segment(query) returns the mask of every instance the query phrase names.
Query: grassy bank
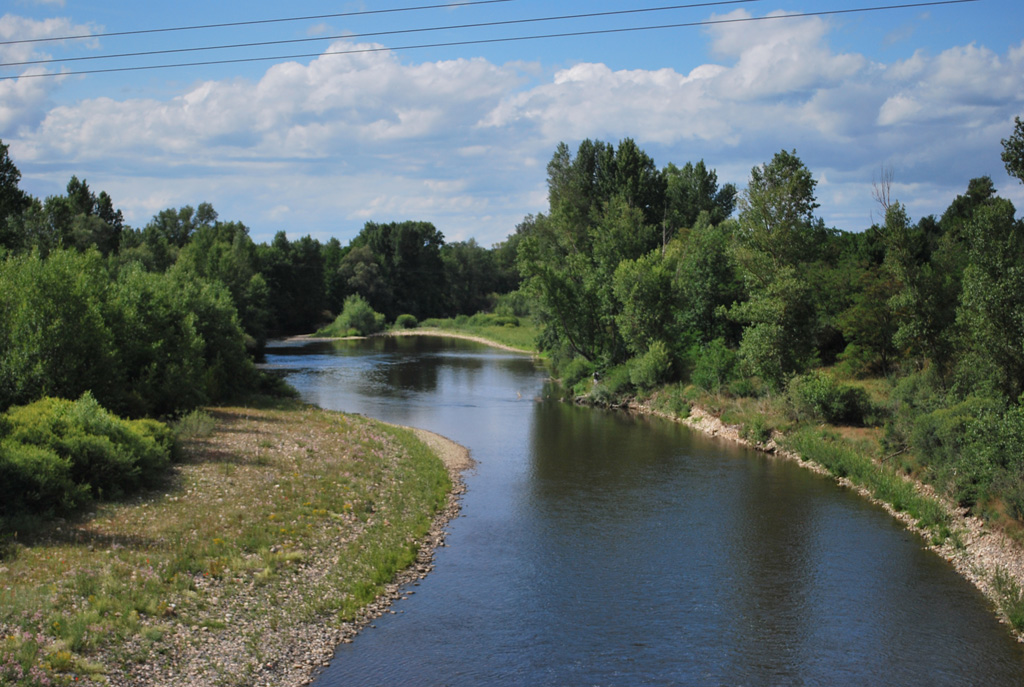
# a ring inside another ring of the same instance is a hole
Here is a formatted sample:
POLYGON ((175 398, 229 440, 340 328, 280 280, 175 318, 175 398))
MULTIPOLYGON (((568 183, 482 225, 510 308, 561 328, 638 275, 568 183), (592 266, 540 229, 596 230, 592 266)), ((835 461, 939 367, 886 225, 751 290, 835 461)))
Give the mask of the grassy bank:
POLYGON ((334 645, 400 571, 418 561, 420 542, 447 501, 452 484, 442 463, 413 433, 366 419, 290 403, 272 407, 211 409, 208 419, 196 415, 183 444, 183 458, 162 488, 127 502, 103 506, 76 521, 62 521, 28 539, 8 540, 0 569, 0 683, 22 685, 76 684, 295 684, 334 645))
POLYGON ((461 316, 457 318, 440 319, 434 318, 425 320, 418 324, 420 328, 451 332, 480 338, 522 351, 537 354, 537 341, 539 329, 526 318, 504 317, 488 314, 479 314, 472 317, 461 316))

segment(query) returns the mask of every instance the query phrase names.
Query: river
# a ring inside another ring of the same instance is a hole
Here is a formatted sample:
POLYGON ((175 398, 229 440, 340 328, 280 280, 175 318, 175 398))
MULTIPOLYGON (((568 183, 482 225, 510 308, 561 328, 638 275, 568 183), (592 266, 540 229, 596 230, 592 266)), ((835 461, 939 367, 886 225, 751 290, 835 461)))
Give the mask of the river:
POLYGON ((267 365, 287 370, 289 380, 310 403, 438 432, 468 447, 478 466, 468 472, 461 515, 448 526, 447 546, 437 551, 434 571, 350 644, 341 646, 314 684, 320 687, 371 685, 1024 685, 1024 650, 998 622, 983 595, 883 511, 826 479, 786 462, 708 437, 667 421, 558 403, 540 368, 528 357, 454 339, 412 337, 339 342, 279 343, 268 348, 267 365))

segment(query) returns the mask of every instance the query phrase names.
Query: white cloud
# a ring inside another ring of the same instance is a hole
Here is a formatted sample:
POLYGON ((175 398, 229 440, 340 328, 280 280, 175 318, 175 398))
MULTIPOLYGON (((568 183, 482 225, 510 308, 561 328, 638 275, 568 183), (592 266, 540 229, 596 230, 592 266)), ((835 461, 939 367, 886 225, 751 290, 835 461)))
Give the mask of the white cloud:
MULTIPOLYGON (((921 202, 901 198, 915 212, 952 199, 973 175, 1000 173, 999 140, 1011 131, 1012 115, 1024 109, 1024 43, 1001 56, 976 44, 949 49, 933 57, 922 51, 888 66, 858 54, 834 52, 829 45, 830 23, 814 17, 717 26, 707 32, 718 63, 652 70, 614 70, 601 63, 581 63, 551 72, 534 63, 496 65, 480 58, 414 63, 387 51, 322 56, 306 64, 287 62, 268 68, 258 80, 203 81, 167 99, 93 98, 47 109, 43 118, 26 119, 23 113, 46 102, 49 86, 37 92, 31 79, 0 83, 0 131, 14 131, 4 122, 21 122, 11 153, 35 188, 57 192, 73 173, 110 192, 131 223, 141 225, 162 208, 211 201, 224 217, 249 223, 257 240, 268 240, 278 228, 295 235, 351 237, 365 220, 427 219, 454 241, 475 236, 484 246, 503 239, 525 215, 545 208, 545 165, 557 141, 634 138, 662 165, 704 158, 723 180, 744 184, 749 170, 782 148, 795 149, 820 179, 820 202, 827 221, 852 230, 870 222, 870 180, 881 164, 893 164, 898 182, 921 202)), ((328 50, 356 47, 342 40, 328 50)))
MULTIPOLYGON (((23 77, 17 79, 0 81, 0 135, 9 136, 22 127, 34 125, 41 119, 49 102, 50 93, 60 86, 63 77, 37 76, 46 73, 53 73, 52 69, 45 65, 19 65, 4 68, 0 75, 23 77)), ((11 42, 76 35, 85 35, 93 33, 93 28, 86 25, 76 25, 66 19, 56 18, 40 21, 5 13, 0 19, 0 54, 0 63, 12 64, 48 59, 54 56, 47 49, 61 48, 66 42, 11 42)), ((94 47, 95 43, 91 42, 87 45, 94 47)))

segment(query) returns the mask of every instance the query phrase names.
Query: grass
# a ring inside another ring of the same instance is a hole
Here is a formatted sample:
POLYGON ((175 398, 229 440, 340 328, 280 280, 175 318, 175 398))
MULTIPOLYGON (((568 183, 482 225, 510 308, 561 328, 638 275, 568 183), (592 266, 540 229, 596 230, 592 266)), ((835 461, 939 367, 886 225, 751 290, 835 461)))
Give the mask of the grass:
POLYGON ((17 544, 17 555, 5 559, 0 594, 0 683, 23 684, 102 684, 106 675, 128 675, 139 662, 172 666, 181 661, 225 662, 228 656, 199 656, 189 642, 198 627, 205 635, 242 634, 247 650, 231 658, 236 674, 243 675, 262 664, 270 630, 315 617, 335 623, 354 618, 400 570, 416 560, 417 542, 428 530, 435 513, 446 503, 451 480, 438 458, 409 432, 361 418, 290 403, 273 408, 218 408, 188 422, 200 426, 183 433, 182 459, 167 488, 127 502, 104 506, 75 522, 58 522, 17 544), (13 680, 15 674, 36 676, 29 682, 13 680))
POLYGON ((473 322, 474 318, 454 318, 442 319, 436 318, 425 320, 420 324, 420 328, 454 332, 478 337, 520 350, 533 353, 537 351, 537 339, 540 331, 536 326, 525 319, 519 319, 519 325, 502 324, 487 324, 487 318, 481 318, 477 315, 477 320, 485 323, 477 324, 473 322))

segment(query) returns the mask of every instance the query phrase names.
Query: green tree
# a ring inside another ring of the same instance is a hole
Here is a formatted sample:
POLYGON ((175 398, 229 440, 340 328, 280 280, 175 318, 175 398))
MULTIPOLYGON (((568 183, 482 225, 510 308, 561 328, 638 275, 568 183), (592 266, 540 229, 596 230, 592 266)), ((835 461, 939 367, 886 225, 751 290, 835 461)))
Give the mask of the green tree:
POLYGON ((661 245, 662 238, 659 226, 664 210, 664 179, 648 157, 628 138, 617 149, 609 144, 583 141, 574 158, 564 143, 558 146, 548 168, 550 214, 535 218, 529 231, 519 242, 517 258, 525 289, 538 301, 542 326, 542 345, 552 350, 564 350, 570 357, 581 356, 590 361, 612 364, 624 361, 628 351, 616 323, 621 304, 613 292, 614 275, 621 261, 638 259, 661 245))
POLYGON ((669 228, 673 230, 692 227, 696 222, 701 213, 707 213, 710 224, 719 224, 729 217, 735 209, 737 190, 733 184, 726 184, 719 187, 716 170, 707 170, 703 160, 695 164, 688 162, 681 169, 670 162, 665 169, 667 210, 665 219, 669 228))
POLYGON ((9 147, 0 140, 0 249, 4 248, 15 250, 22 248, 22 241, 20 233, 16 231, 16 219, 29 207, 31 199, 20 187, 21 173, 9 155, 9 147))
POLYGON ((211 225, 201 225, 194 231, 188 244, 181 249, 177 262, 181 269, 191 271, 200 278, 216 280, 225 285, 230 293, 244 331, 252 338, 252 347, 257 350, 262 348, 266 340, 269 324, 269 291, 264 278, 258 271, 257 249, 250 237, 248 228, 240 222, 216 222, 211 225))
MULTIPOLYGON (((672 286, 679 295, 678 317, 683 331, 688 331, 697 342, 705 344, 722 337, 734 346, 738 343, 740 334, 735 322, 727 316, 726 309, 734 303, 745 299, 745 292, 730 251, 735 222, 731 221, 718 225, 711 224, 710 215, 702 214, 694 225, 685 243, 679 243, 679 255, 674 261, 675 269, 672 286)), ((672 243, 667 254, 672 257, 672 243)))
POLYGON ((780 151, 769 164, 753 167, 748 187, 742 196, 732 252, 740 268, 750 299, 733 307, 729 313, 735 320, 746 324, 740 346, 741 359, 748 372, 761 376, 772 389, 781 390, 789 376, 802 371, 814 361, 819 321, 815 293, 808 281, 808 267, 819 258, 831 234, 813 214, 818 205, 814 193, 816 181, 794 152, 780 151))
POLYGON ((1001 157, 1009 174, 1024 184, 1024 123, 1019 116, 1014 119, 1014 130, 1010 137, 1001 141, 1003 148, 1001 157))
POLYGON ((446 311, 449 316, 455 316, 461 314, 471 315, 489 309, 492 305, 492 297, 501 287, 501 275, 495 261, 494 253, 478 245, 474 238, 467 241, 445 244, 441 249, 441 256, 445 270, 445 281, 448 286, 446 311))
POLYGON ((383 313, 390 322, 403 313, 413 314, 419 320, 444 314, 447 286, 441 249, 444 244, 444 235, 428 222, 407 222, 382 224, 368 222, 350 244, 353 250, 363 247, 368 248, 379 271, 375 274, 363 252, 359 258, 365 268, 357 271, 365 282, 375 284, 378 278, 387 288, 376 287, 376 294, 359 291, 370 303, 374 309, 383 313))
POLYGON ((44 260, 36 254, 17 256, 0 263, 0 408, 30 402, 44 396, 75 398, 92 389, 98 398, 109 398, 117 384, 115 343, 101 307, 110 282, 101 257, 95 250, 80 254, 72 251, 57 250, 44 260))
POLYGON ((270 245, 261 244, 256 248, 259 270, 268 288, 269 320, 269 332, 280 334, 307 333, 315 330, 322 321, 325 307, 324 271, 323 256, 319 242, 307 235, 294 242, 289 241, 285 232, 279 231, 270 245))
POLYGON ((1024 223, 1015 219, 1015 208, 1009 200, 999 199, 978 210, 964 228, 969 242, 969 262, 963 274, 963 286, 957 318, 965 340, 966 349, 960 363, 960 378, 968 381, 966 390, 999 395, 1008 400, 1016 400, 1024 391, 1024 223))

